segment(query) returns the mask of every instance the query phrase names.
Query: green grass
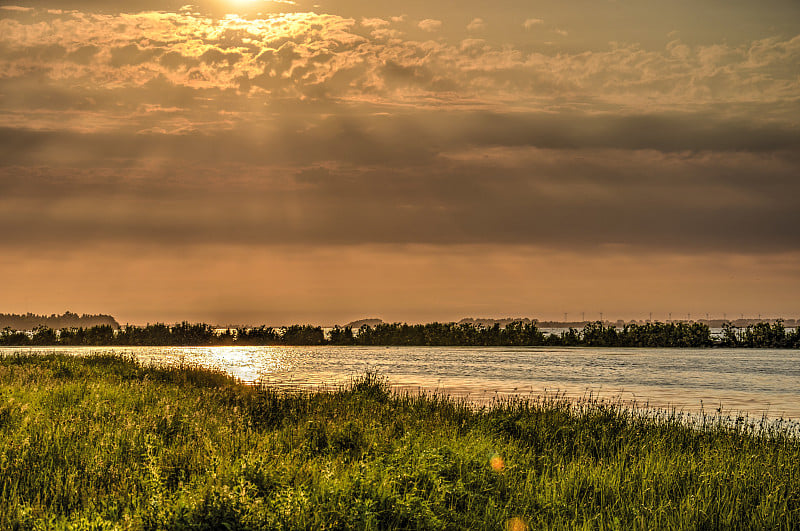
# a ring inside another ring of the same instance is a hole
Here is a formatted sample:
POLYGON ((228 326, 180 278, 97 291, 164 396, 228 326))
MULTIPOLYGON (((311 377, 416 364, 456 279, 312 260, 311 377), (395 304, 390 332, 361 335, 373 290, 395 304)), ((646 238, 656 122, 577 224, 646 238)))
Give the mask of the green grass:
POLYGON ((553 397, 530 401, 512 401, 479 410, 440 396, 399 396, 391 394, 386 380, 367 373, 338 392, 291 395, 242 385, 219 372, 190 367, 153 368, 116 356, 71 357, 18 355, 0 358, 0 529, 164 529, 368 529, 651 528, 796 528, 800 526, 800 443, 783 428, 744 421, 728 425, 720 420, 708 421, 703 429, 689 428, 670 412, 644 412, 590 399, 577 405, 553 397))

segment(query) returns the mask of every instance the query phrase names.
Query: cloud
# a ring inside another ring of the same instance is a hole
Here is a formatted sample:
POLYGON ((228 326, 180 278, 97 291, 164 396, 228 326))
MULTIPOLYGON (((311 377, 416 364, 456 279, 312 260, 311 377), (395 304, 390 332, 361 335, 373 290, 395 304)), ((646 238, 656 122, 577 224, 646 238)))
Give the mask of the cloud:
MULTIPOLYGON (((743 45, 693 45, 674 40, 660 50, 646 50, 636 45, 614 44, 603 50, 546 53, 487 41, 478 45, 408 39, 387 19, 364 19, 360 22, 338 16, 295 13, 248 19, 231 16, 220 21, 190 14, 150 13, 107 15, 72 13, 53 15, 37 11, 30 22, 12 17, 0 20, 0 53, 5 60, 0 65, 0 80, 9 88, 51 84, 58 91, 96 87, 109 90, 128 88, 145 87, 149 81, 165 80, 168 86, 242 93, 245 98, 304 98, 388 104, 457 104, 480 101, 482 105, 539 108, 584 103, 607 109, 616 108, 635 113, 652 111, 653 107, 680 109, 690 105, 751 105, 758 101, 789 105, 800 86, 794 65, 800 52, 800 36, 789 39, 766 38, 743 45), (387 69, 386 64, 429 75, 408 78, 414 82, 398 84, 397 70, 387 69)), ((441 22, 428 19, 419 24, 434 31, 441 22)), ((248 103, 220 109, 232 113, 248 103)), ((26 108, 6 106, 17 114, 26 108)))
POLYGON ((151 13, 108 15, 78 13, 48 14, 38 12, 0 19, 0 174, 0 225, 7 228, 0 240, 13 246, 156 241, 168 247, 200 242, 264 245, 376 244, 479 245, 497 243, 567 249, 613 246, 680 252, 795 252, 800 246, 796 232, 798 213, 790 199, 798 196, 800 134, 797 104, 800 37, 762 39, 740 45, 694 45, 674 40, 656 51, 623 43, 596 50, 548 52, 485 40, 417 40, 400 34, 397 22, 302 13, 216 19, 187 14, 151 13))
POLYGON ((467 31, 476 32, 482 31, 486 29, 486 24, 484 20, 480 18, 474 18, 466 27, 467 31))
MULTIPOLYGON (((600 119, 553 120, 543 117, 420 115, 372 120, 339 117, 277 125, 272 133, 261 131, 258 137, 240 133, 168 135, 107 135, 6 131, 3 140, 0 211, 4 246, 77 245, 81 242, 157 242, 166 246, 200 243, 339 245, 378 244, 511 244, 575 250, 611 246, 677 252, 794 252, 800 248, 796 227, 800 219, 794 200, 800 193, 796 136, 781 149, 765 152, 717 151, 728 144, 717 137, 732 126, 720 121, 717 130, 679 141, 706 147, 696 152, 676 143, 682 132, 692 131, 703 118, 678 122, 671 132, 670 121, 633 121, 636 131, 654 129, 660 136, 631 141, 630 121, 607 125, 600 119)), ((730 138, 770 135, 731 130, 730 138)))
POLYGON ((442 21, 434 19, 425 19, 418 22, 418 27, 424 31, 429 32, 435 32, 440 30, 442 26, 442 21))
POLYGON ((388 26, 389 22, 383 19, 379 18, 362 18, 360 22, 362 26, 373 28, 380 28, 388 26))
POLYGON ((544 20, 539 18, 529 18, 524 21, 522 25, 527 30, 529 30, 535 27, 544 23, 544 20))

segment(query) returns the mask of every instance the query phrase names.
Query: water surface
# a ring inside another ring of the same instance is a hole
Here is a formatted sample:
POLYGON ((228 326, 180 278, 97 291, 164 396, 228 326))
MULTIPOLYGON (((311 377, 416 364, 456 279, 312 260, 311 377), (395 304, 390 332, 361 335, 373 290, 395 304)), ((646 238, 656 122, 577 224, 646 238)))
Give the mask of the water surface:
POLYGON ((631 348, 463 347, 114 347, 0 348, 0 356, 16 352, 62 352, 75 355, 112 352, 132 356, 144 362, 160 364, 193 363, 220 369, 247 382, 261 382, 283 388, 304 389, 323 387, 334 388, 369 370, 385 375, 396 390, 403 391, 437 391, 481 403, 506 395, 538 395, 557 392, 573 398, 590 395, 659 407, 671 407, 689 412, 722 410, 775 418, 800 418, 800 351, 768 349, 653 349, 631 348))

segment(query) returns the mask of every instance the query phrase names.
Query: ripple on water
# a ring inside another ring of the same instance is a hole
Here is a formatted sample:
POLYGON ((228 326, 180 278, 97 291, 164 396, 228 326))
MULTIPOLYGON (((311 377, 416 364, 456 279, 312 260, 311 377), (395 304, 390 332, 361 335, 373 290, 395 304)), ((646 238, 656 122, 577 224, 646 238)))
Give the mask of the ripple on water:
POLYGON ((516 395, 534 396, 557 392, 568 397, 596 396, 694 412, 722 407, 727 411, 744 412, 752 416, 800 418, 800 351, 766 349, 664 349, 500 347, 496 348, 438 347, 326 347, 144 347, 0 348, 0 355, 15 352, 61 352, 77 355, 112 352, 132 356, 145 363, 166 364, 194 364, 223 370, 246 382, 262 382, 283 388, 304 389, 321 387, 334 388, 371 369, 385 375, 397 390, 414 392, 421 390, 441 392, 479 403, 501 396, 516 395))

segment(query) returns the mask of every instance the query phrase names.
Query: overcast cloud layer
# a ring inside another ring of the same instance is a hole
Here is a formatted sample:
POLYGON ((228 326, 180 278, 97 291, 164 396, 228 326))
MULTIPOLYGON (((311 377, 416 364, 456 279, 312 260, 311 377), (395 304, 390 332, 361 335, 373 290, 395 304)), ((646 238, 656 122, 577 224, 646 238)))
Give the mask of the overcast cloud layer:
MULTIPOLYGON (((286 246, 355 256, 361 248, 362 262, 386 268, 385 252, 403 255, 410 245, 420 257, 492 252, 498 255, 573 256, 577 260, 652 260, 654 256, 689 257, 696 264, 684 272, 699 279, 708 257, 747 265, 707 295, 708 307, 763 311, 800 312, 783 294, 800 292, 798 275, 786 271, 787 258, 800 254, 800 16, 796 2, 730 2, 717 18, 728 25, 703 28, 698 21, 711 20, 716 2, 676 4, 660 18, 657 3, 622 1, 606 3, 520 3, 489 7, 468 2, 456 12, 443 5, 322 4, 315 7, 289 2, 217 2, 194 6, 130 2, 113 11, 103 2, 78 2, 70 12, 43 1, 0 6, 0 246, 23 263, 2 263, 0 268, 24 267, 25 260, 44 260, 58 276, 54 249, 95 260, 103 246, 114 246, 118 262, 110 271, 160 249, 237 248, 236 252, 288 257, 286 246), (720 294, 733 289, 746 276, 783 279, 755 300, 756 289, 738 301, 720 294)), ((364 309, 412 320, 425 313, 427 293, 453 269, 439 267, 402 280, 406 302, 399 306, 384 292, 363 299, 364 309)), ((306 303, 308 319, 361 316, 359 310, 321 287, 315 293, 275 295, 273 305, 306 303)), ((563 311, 558 292, 528 305, 509 300, 513 285, 480 295, 487 313, 563 311)), ((31 296, 31 285, 22 286, 3 311, 50 311, 46 294, 31 296)), ((453 307, 424 315, 456 318, 478 306, 449 294, 453 307)), ((626 296, 616 311, 634 316, 653 301, 626 296)), ((159 313, 157 304, 150 319, 179 319, 190 310, 179 305, 159 313)), ((86 310, 128 312, 132 320, 144 319, 145 309, 120 306, 86 310)), ((191 315, 214 317, 220 299, 212 297, 191 315)), ((258 309, 234 310, 228 300, 230 318, 258 320, 258 309)), ((270 274, 279 276, 296 262, 269 259, 270 274)), ((501 265, 475 264, 474 274, 502 273, 501 265)), ((602 304, 603 291, 570 305, 602 304)), ((568 284, 592 271, 575 272, 552 282, 568 284)), ((532 279, 545 265, 532 259, 528 267, 532 279)), ((648 269, 630 275, 661 277, 666 271, 648 269)), ((338 278, 354 284, 359 278, 343 269, 338 278)), ((228 269, 214 274, 243 276, 228 269)))

